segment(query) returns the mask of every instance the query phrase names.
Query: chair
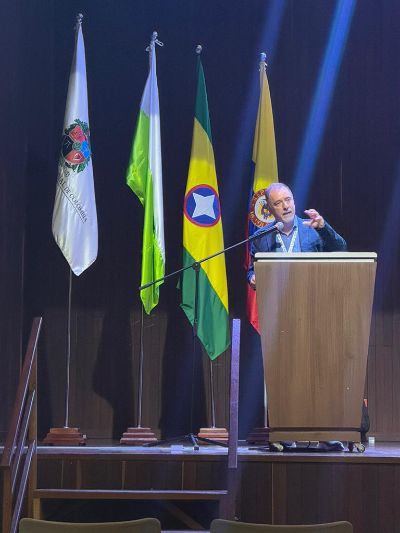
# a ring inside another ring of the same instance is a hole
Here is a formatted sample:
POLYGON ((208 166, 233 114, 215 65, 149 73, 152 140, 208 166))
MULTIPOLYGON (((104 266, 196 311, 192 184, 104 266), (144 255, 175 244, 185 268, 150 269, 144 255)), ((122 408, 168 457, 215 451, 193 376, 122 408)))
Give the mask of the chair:
POLYGON ((304 525, 278 525, 258 524, 248 523, 218 519, 212 521, 210 528, 210 533, 353 533, 353 526, 348 521, 342 521, 322 524, 304 525))
POLYGON ((117 522, 93 523, 81 523, 55 522, 28 518, 24 518, 20 521, 19 528, 19 533, 72 533, 76 532, 89 533, 160 533, 161 529, 160 522, 154 518, 147 518, 129 521, 117 522))

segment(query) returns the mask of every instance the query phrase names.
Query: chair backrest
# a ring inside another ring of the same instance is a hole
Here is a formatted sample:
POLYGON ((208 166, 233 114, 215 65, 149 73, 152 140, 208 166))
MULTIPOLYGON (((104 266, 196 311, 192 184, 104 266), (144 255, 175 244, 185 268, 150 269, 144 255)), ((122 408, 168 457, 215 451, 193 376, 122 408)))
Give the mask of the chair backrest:
POLYGON ((257 524, 215 519, 211 524, 210 533, 353 533, 353 528, 350 522, 344 521, 323 524, 303 525, 279 525, 257 524))
POLYGON ((72 533, 76 532, 89 533, 160 533, 161 529, 160 522, 154 518, 146 518, 137 520, 120 522, 92 523, 78 523, 56 522, 26 518, 20 520, 19 529, 19 533, 72 533))

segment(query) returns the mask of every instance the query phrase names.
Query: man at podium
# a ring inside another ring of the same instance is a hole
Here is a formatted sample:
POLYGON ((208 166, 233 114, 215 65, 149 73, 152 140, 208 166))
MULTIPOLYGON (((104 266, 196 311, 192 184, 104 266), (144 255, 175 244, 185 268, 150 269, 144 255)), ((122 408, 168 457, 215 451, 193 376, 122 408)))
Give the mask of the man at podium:
MULTIPOLYGON (((346 241, 333 229, 315 209, 306 210, 307 219, 303 219, 297 216, 293 195, 289 187, 282 183, 272 183, 265 191, 266 200, 268 212, 276 219, 269 225, 257 231, 253 236, 250 250, 251 260, 247 275, 250 286, 255 290, 256 284, 253 262, 253 258, 257 252, 279 252, 283 253, 300 252, 326 252, 345 251, 347 247, 346 241), (268 231, 269 227, 273 231, 268 231), (280 228, 275 227, 279 224, 280 228)), ((343 444, 337 440, 319 443, 318 449, 329 451, 340 451, 344 450, 343 444)), ((285 442, 286 447, 296 447, 296 443, 285 442)))
MULTIPOLYGON (((282 183, 272 183, 265 192, 268 211, 276 219, 271 224, 257 231, 253 236, 250 252, 253 259, 256 252, 322 252, 345 251, 347 247, 346 241, 333 229, 315 209, 309 209, 304 212, 309 219, 303 219, 296 216, 296 210, 293 195, 289 187, 282 183), (282 222, 283 228, 268 232, 268 228, 273 228, 277 222, 282 222)), ((253 261, 251 260, 247 275, 250 286, 255 289, 256 283, 253 265, 253 261)))

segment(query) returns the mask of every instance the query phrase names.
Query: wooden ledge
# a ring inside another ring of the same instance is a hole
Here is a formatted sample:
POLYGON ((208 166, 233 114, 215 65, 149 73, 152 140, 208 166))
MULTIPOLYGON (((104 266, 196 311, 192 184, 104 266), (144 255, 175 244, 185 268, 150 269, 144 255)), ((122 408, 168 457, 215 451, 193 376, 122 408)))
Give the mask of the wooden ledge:
POLYGON ((132 490, 115 490, 71 489, 35 489, 33 497, 37 499, 121 499, 144 500, 219 500, 228 494, 226 490, 132 490))

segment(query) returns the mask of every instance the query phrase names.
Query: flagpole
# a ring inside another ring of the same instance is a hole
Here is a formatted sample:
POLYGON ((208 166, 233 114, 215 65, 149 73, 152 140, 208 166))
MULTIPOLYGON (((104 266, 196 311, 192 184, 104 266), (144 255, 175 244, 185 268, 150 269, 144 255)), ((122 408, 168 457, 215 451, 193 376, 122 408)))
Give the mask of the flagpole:
POLYGON ((140 341, 140 346, 139 369, 139 376, 138 399, 138 406, 137 423, 137 427, 141 429, 142 419, 142 407, 143 385, 143 371, 144 349, 143 337, 144 327, 144 307, 142 303, 141 310, 141 318, 140 341))
POLYGON ((216 426, 215 404, 214 394, 214 390, 213 369, 213 362, 214 361, 210 360, 210 379, 211 399, 211 416, 212 428, 215 428, 216 426))
MULTIPOLYGON (((262 188, 265 189, 272 181, 279 181, 276 157, 275 135, 273 123, 272 106, 268 88, 268 97, 267 109, 264 108, 265 116, 264 123, 269 115, 271 122, 272 136, 269 137, 269 142, 273 141, 274 147, 274 157, 270 156, 268 163, 270 168, 269 172, 270 178, 269 182, 263 181, 260 175, 257 175, 257 171, 258 151, 254 162, 256 166, 253 179, 253 194, 262 188), (257 187, 254 185, 258 183, 257 187)), ((249 444, 264 444, 269 441, 268 414, 268 399, 265 378, 264 380, 264 425, 261 427, 254 427, 248 436, 246 440, 249 444)), ((267 123, 262 124, 261 115, 261 107, 264 83, 264 75, 267 88, 268 86, 267 73, 266 53, 261 51, 259 61, 260 83, 260 92, 256 123, 260 131, 259 135, 266 142, 267 123)), ((259 335, 258 312, 256 307, 255 294, 254 289, 248 288, 248 297, 247 310, 249 321, 259 335)), ((250 232, 251 222, 249 221, 248 227, 250 232)))
POLYGON ((71 323, 72 283, 72 269, 69 269, 69 282, 68 305, 67 328, 67 351, 66 374, 66 383, 65 406, 65 420, 64 427, 67 428, 69 427, 69 408, 70 386, 70 371, 71 349, 71 323))
MULTIPOLYGON (((144 306, 142 303, 141 310, 140 341, 139 367, 138 371, 139 377, 138 389, 137 416, 137 422, 136 426, 129 426, 120 439, 120 444, 131 445, 140 445, 153 444, 157 442, 156 436, 153 430, 149 427, 142 427, 142 414, 143 392, 143 379, 144 357, 144 306)), ((132 352, 132 362, 133 360, 133 350, 132 352)))
MULTIPOLYGON (((152 301, 149 308, 142 297, 141 317, 140 340, 139 373, 138 394, 137 425, 134 427, 128 427, 120 440, 120 444, 135 445, 144 444, 157 442, 154 431, 149 428, 142 428, 143 381, 144 351, 144 311, 150 313, 152 309, 157 302, 152 301)), ((146 109, 145 115, 147 116, 150 122, 150 132, 152 122, 157 136, 157 127, 159 135, 159 125, 152 115, 152 107, 147 107, 149 99, 154 107, 153 112, 158 109, 158 93, 155 69, 155 45, 163 46, 163 43, 157 39, 158 34, 155 30, 151 36, 150 43, 146 49, 149 54, 149 73, 142 99, 141 108, 146 109), (154 61, 154 70, 153 65, 152 58, 154 61)), ((132 173, 132 166, 137 167, 133 162, 135 156, 131 154, 131 159, 128 167, 127 176, 127 184, 139 198, 145 207, 145 214, 147 211, 147 203, 142 200, 146 196, 147 184, 145 187, 145 182, 148 176, 139 176, 140 185, 137 181, 136 171, 132 173)), ((149 167, 152 178, 157 178, 155 191, 159 191, 154 195, 155 201, 158 197, 162 203, 162 192, 161 151, 158 159, 149 160, 149 167)), ((143 250, 151 249, 146 244, 150 228, 146 223, 146 213, 143 234, 143 250)), ((162 256, 164 248, 164 235, 162 229, 161 234, 157 232, 157 244, 162 256)), ((158 221, 163 229, 163 221, 162 204, 161 209, 157 209, 158 221)), ((155 222, 154 214, 151 210, 154 226, 159 227, 155 222)), ((153 140, 153 149, 157 144, 157 140, 153 140)), ((152 250, 150 254, 154 254, 154 244, 151 245, 152 250)), ((134 142, 135 143, 138 137, 136 132, 134 142)), ((144 256, 148 256, 147 252, 143 252, 144 256)), ((150 206, 152 211, 154 206, 150 206)), ((142 267, 144 260, 142 257, 142 267)), ((151 228, 153 233, 154 228, 151 228)))
MULTIPOLYGON (((225 428, 216 428, 216 421, 215 400, 214 391, 214 384, 213 361, 209 359, 210 398, 211 416, 211 427, 207 428, 200 428, 198 436, 202 438, 225 442, 228 440, 228 433, 225 428)), ((200 262, 196 264, 195 272, 196 270, 195 291, 196 291, 195 298, 195 305, 193 326, 194 332, 194 352, 193 359, 195 356, 195 350, 198 326, 198 306, 199 304, 198 299, 200 262)), ((195 51, 199 59, 202 52, 202 47, 199 43, 196 47, 195 51)), ((193 408, 193 397, 191 403, 192 405, 191 412, 193 408)), ((192 419, 191 421, 191 428, 192 426, 192 419)))
POLYGON ((72 272, 78 276, 91 265, 97 257, 98 241, 97 215, 95 201, 90 141, 90 134, 87 95, 85 50, 82 29, 83 14, 79 13, 76 18, 74 53, 70 73, 63 129, 62 149, 59 160, 55 202, 53 211, 52 228, 54 237, 60 249, 70 266, 67 318, 67 348, 65 398, 65 418, 63 427, 51 428, 43 443, 55 445, 78 445, 85 444, 87 438, 81 434, 78 428, 70 427, 70 387, 71 341, 72 285, 72 272), (72 146, 77 159, 71 158, 72 146), (79 174, 79 180, 73 178, 79 174))
MULTIPOLYGON (((190 414, 190 433, 193 434, 193 424, 194 402, 194 392, 196 372, 196 351, 197 343, 198 321, 198 306, 199 288, 199 284, 200 264, 197 262, 195 262, 192 267, 195 273, 194 305, 194 310, 192 330, 192 368, 191 391, 190 414)), ((201 48, 199 45, 196 50, 197 54, 201 52, 201 48), (197 52, 198 48, 200 48, 200 52, 197 52)))

